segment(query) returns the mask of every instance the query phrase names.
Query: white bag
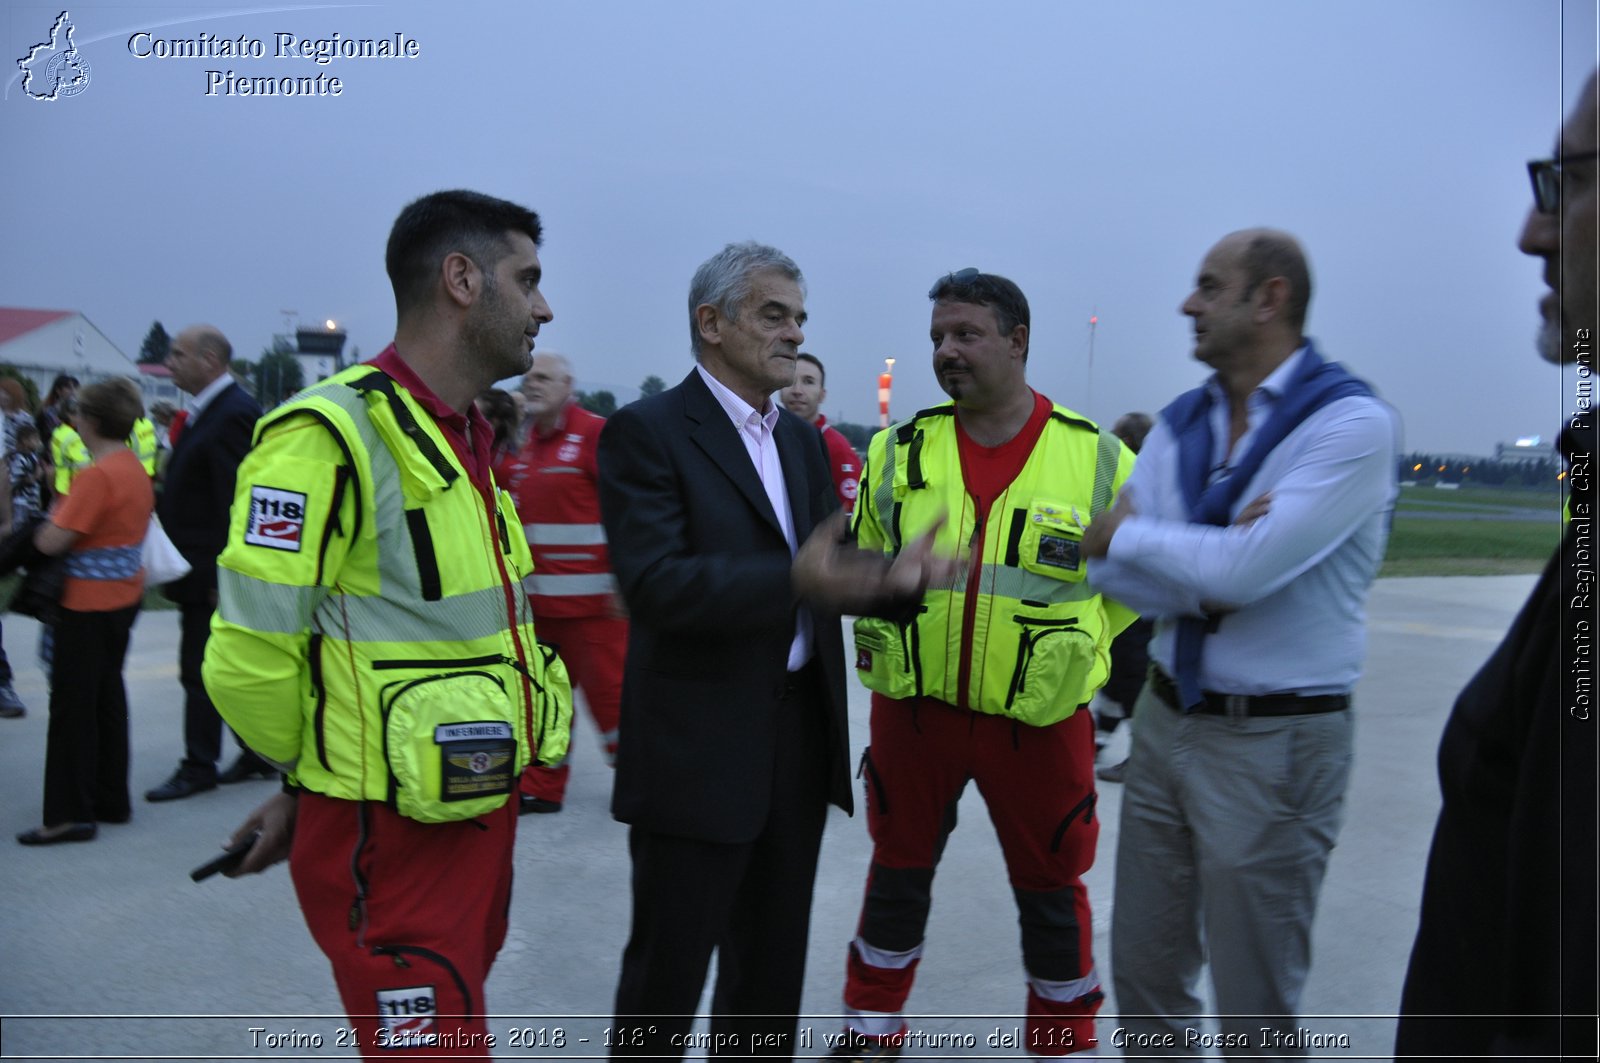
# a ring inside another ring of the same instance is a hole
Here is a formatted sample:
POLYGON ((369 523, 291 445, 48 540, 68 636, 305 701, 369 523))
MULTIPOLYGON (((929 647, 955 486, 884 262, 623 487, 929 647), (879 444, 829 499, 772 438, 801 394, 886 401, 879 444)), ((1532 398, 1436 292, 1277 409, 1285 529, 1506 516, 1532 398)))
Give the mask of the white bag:
POLYGON ((142 556, 146 586, 155 586, 168 583, 181 578, 190 572, 191 567, 166 534, 157 516, 152 512, 147 534, 143 542, 142 556))

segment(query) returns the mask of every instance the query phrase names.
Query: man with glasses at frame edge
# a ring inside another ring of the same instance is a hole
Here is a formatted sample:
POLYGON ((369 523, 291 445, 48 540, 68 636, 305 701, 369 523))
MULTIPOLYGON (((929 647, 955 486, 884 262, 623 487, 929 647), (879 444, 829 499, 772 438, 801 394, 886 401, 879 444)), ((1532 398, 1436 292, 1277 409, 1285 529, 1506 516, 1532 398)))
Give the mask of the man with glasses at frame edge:
POLYGON ((1398 1059, 1452 1059, 1484 1053, 1522 1058, 1594 1058, 1596 1054, 1596 723, 1593 702, 1595 455, 1597 436, 1592 387, 1600 294, 1597 290, 1597 206, 1597 124, 1600 120, 1600 74, 1591 74, 1560 135, 1556 158, 1528 163, 1535 197, 1517 244, 1524 253, 1543 259, 1546 284, 1538 346, 1543 359, 1557 364, 1578 363, 1579 402, 1559 441, 1568 466, 1567 522, 1562 542, 1504 640, 1457 699, 1442 736, 1438 758, 1443 803, 1427 865, 1419 927, 1403 989, 1395 1049, 1398 1059))
POLYGON ((1089 587, 1080 546, 1084 524, 1109 507, 1135 458, 1116 436, 1034 391, 1026 380, 1031 317, 1024 293, 1010 279, 969 268, 944 276, 930 289, 932 368, 951 400, 876 434, 863 467, 855 524, 859 546, 893 555, 907 538, 940 521, 936 550, 969 553, 954 587, 929 589, 915 613, 895 619, 861 618, 855 622, 855 665, 871 693, 870 744, 860 763, 873 848, 857 934, 848 947, 844 995, 845 1035, 830 1059, 889 1059, 921 1043, 902 1013, 921 957, 936 867, 967 784, 975 781, 995 826, 1019 914, 1026 993, 1026 1048, 1036 1056, 1056 1056, 1095 1049, 1094 1019, 1104 997, 1092 955, 1093 924, 1083 875, 1093 863, 1099 827, 1095 812, 1093 717, 1085 706, 1108 676, 1110 642, 1135 616, 1089 587))

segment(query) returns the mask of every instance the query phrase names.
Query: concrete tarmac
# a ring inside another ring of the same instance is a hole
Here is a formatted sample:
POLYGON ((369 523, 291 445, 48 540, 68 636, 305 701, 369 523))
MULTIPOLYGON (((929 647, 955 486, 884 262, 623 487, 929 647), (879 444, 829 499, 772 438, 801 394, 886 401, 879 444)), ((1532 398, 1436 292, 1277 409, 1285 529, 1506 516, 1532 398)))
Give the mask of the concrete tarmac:
MULTIPOLYGON (((284 864, 248 879, 192 883, 187 876, 274 787, 255 780, 156 806, 141 795, 169 777, 182 751, 181 691, 176 678, 177 612, 149 612, 138 619, 126 668, 132 719, 133 822, 102 828, 95 842, 34 849, 19 847, 10 836, 39 822, 48 694, 33 653, 38 626, 23 617, 4 617, 4 641, 29 715, 0 727, 0 1059, 226 1059, 351 1058, 329 966, 304 929, 284 864)), ((1388 1058, 1404 971, 1416 923, 1423 867, 1439 803, 1434 752, 1454 695, 1496 645, 1534 582, 1534 576, 1379 580, 1370 598, 1369 663, 1356 697, 1357 751, 1345 823, 1322 893, 1302 1026, 1339 1046, 1311 1049, 1312 1056, 1348 1059, 1388 1058)), ((601 1059, 630 905, 625 830, 608 816, 610 776, 582 712, 573 741, 573 778, 563 812, 520 819, 510 933, 486 989, 497 1058, 601 1059)), ((1021 1058, 1016 1039, 1025 1000, 1014 907, 994 833, 975 789, 969 788, 936 881, 934 910, 908 1014, 924 1041, 906 1051, 907 1059, 1021 1058)), ((870 849, 863 818, 832 813, 816 888, 805 996, 801 1057, 826 1055, 825 1038, 837 1033, 846 944, 853 935, 870 849)), ((1089 876, 1098 967, 1111 993, 1108 936, 1121 787, 1101 783, 1099 860, 1089 876)), ((855 755, 866 742, 868 694, 852 681, 850 714, 855 755)), ((1119 1058, 1115 999, 1108 999, 1098 1025, 1102 1057, 1119 1058)))

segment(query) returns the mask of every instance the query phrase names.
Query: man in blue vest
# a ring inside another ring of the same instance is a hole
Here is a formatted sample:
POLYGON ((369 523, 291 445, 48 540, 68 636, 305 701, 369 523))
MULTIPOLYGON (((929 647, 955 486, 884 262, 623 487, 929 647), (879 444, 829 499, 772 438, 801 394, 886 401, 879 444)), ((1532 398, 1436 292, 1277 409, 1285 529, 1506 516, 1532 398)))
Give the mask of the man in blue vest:
POLYGON ((1156 621, 1150 678, 1139 698, 1121 816, 1112 935, 1115 1000, 1129 1035, 1182 1047, 1204 1009, 1196 985, 1208 958, 1223 1039, 1270 1057, 1299 1054, 1292 1047, 1300 996, 1310 965, 1311 924, 1328 856, 1339 832, 1352 754, 1351 691, 1360 675, 1365 651, 1364 600, 1382 558, 1396 489, 1397 419, 1364 383, 1320 356, 1303 332, 1311 288, 1307 258, 1291 235, 1262 229, 1232 233, 1210 250, 1181 312, 1194 320, 1195 357, 1216 371, 1208 381, 1164 408, 1115 507, 1091 523, 1083 543, 1091 584, 1156 621))

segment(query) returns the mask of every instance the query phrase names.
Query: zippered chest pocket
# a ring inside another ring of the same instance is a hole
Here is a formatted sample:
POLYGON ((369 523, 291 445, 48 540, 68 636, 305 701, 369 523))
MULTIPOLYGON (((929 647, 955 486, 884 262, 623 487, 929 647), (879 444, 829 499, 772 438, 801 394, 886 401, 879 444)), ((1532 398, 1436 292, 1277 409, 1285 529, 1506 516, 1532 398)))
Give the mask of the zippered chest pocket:
POLYGON ((384 753, 389 772, 389 803, 401 814, 421 822, 446 822, 475 818, 502 807, 514 789, 521 767, 515 725, 516 703, 499 677, 487 671, 472 670, 442 673, 393 683, 383 688, 381 698, 384 723, 384 753))
POLYGON ((1090 519, 1090 514, 1081 512, 1072 504, 1042 500, 1035 500, 1026 511, 1018 510, 1016 518, 1022 522, 1017 539, 1017 557, 1013 563, 1032 573, 1067 582, 1082 582, 1086 574, 1086 567, 1081 548, 1083 529, 1077 521, 1090 519))

